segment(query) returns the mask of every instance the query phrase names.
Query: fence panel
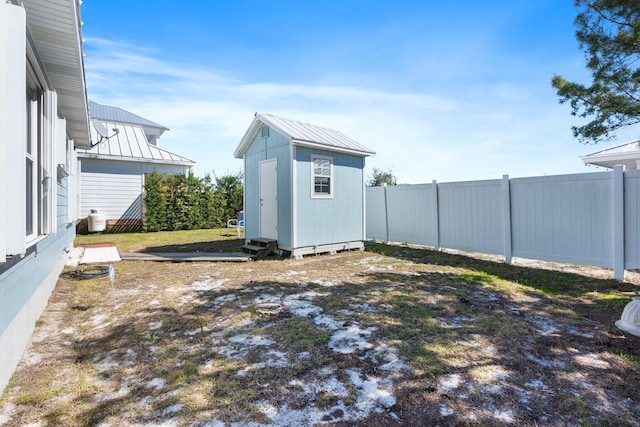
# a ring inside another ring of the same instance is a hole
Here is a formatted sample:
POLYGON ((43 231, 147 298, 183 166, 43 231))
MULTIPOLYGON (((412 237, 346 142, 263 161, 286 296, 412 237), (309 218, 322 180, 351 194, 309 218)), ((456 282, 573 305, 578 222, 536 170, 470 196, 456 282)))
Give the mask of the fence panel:
POLYGON ((464 182, 438 184, 438 208, 440 245, 447 248, 495 254, 504 254, 504 234, 501 190, 502 180, 488 180, 486 181, 464 182))
POLYGON ((624 173, 624 199, 625 213, 624 217, 625 227, 625 269, 636 269, 640 268, 640 174, 640 170, 631 170, 624 173))
POLYGON ((613 182, 611 172, 512 179, 510 184, 511 190, 512 244, 514 256, 534 259, 609 267, 613 266, 613 211, 611 207, 613 202, 613 182))
POLYGON ((404 242, 433 246, 437 246, 437 231, 434 226, 437 222, 435 200, 433 193, 436 189, 436 184, 422 184, 420 185, 403 185, 386 187, 387 196, 387 209, 389 232, 387 241, 404 242))
POLYGON ((613 171, 593 173, 523 178, 482 181, 367 188, 367 237, 381 240, 412 243, 447 248, 504 255, 509 263, 512 256, 533 259, 614 268, 616 278, 623 279, 624 269, 640 269, 640 170, 623 171, 620 166, 613 171))
POLYGON ((366 237, 371 239, 387 241, 387 236, 386 216, 385 207, 385 187, 366 187, 366 237))

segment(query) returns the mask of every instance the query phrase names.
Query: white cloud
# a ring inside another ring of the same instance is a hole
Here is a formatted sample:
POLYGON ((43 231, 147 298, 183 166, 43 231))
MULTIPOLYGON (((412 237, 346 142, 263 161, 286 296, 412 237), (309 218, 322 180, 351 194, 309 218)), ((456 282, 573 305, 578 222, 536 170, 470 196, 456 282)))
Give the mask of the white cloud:
POLYGON ((256 112, 269 112, 339 130, 376 151, 377 155, 367 161, 368 167, 391 168, 402 183, 500 178, 504 173, 521 176, 588 171, 576 156, 591 151, 571 138, 569 109, 559 105, 549 83, 549 76, 528 82, 497 82, 474 85, 468 82, 454 89, 442 88, 411 92, 396 91, 391 88, 363 86, 357 80, 348 85, 343 78, 340 85, 318 84, 290 84, 266 81, 244 81, 230 72, 194 63, 172 63, 162 60, 158 51, 96 39, 87 39, 87 79, 90 98, 97 102, 120 107, 171 128, 161 139, 161 146, 196 160, 195 173, 200 175, 213 170, 219 174, 241 170, 242 162, 233 158, 232 154, 256 112))

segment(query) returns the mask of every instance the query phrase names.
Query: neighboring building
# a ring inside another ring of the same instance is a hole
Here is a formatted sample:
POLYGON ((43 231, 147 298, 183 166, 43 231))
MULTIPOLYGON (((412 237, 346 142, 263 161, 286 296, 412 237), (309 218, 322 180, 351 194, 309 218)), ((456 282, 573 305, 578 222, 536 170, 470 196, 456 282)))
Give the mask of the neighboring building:
POLYGON ((248 243, 252 238, 276 239, 278 249, 296 257, 308 254, 362 248, 365 237, 365 157, 376 153, 337 131, 268 114, 256 114, 252 122, 234 153, 235 158, 244 158, 244 191, 245 237, 248 243))
POLYGON ((164 126, 127 111, 118 107, 103 105, 89 100, 89 111, 91 122, 112 123, 116 123, 124 125, 130 125, 142 127, 148 142, 155 146, 159 146, 159 140, 161 135, 169 129, 164 126))
POLYGON ((80 0, 11 0, 0 2, 0 201, 0 333, 0 391, 6 386, 26 347, 36 321, 44 310, 75 239, 75 187, 76 162, 74 147, 90 147, 90 140, 79 5, 80 0))
POLYGON ((161 174, 186 173, 195 162, 187 158, 158 147, 158 139, 167 128, 151 121, 119 108, 90 102, 91 132, 92 148, 77 152, 81 167, 80 182, 80 220, 78 224, 78 232, 82 233, 87 231, 87 218, 93 208, 104 213, 107 223, 107 231, 140 231, 143 226, 143 198, 145 175, 155 170, 161 174))
POLYGON ((639 169, 640 167, 640 140, 635 140, 630 142, 629 142, 591 153, 580 157, 587 164, 608 168, 612 168, 617 165, 623 165, 626 170, 639 169))

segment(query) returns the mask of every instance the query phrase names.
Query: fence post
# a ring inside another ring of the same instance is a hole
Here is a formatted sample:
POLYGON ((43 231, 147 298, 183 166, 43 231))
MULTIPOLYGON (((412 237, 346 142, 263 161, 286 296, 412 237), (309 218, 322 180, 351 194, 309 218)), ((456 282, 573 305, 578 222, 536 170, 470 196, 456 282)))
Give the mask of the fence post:
POLYGON ((502 179, 503 218, 504 242, 504 250, 505 262, 510 265, 512 261, 512 247, 511 224, 510 184, 509 175, 505 174, 502 179))
POLYGON ((440 250, 439 227, 439 216, 438 193, 438 187, 437 180, 432 180, 432 185, 433 189, 432 194, 433 216, 434 220, 433 225, 433 230, 435 238, 434 248, 435 252, 440 250))
POLYGON ((624 173, 622 165, 615 165, 613 171, 613 247, 613 256, 614 278, 617 280, 624 280, 625 272, 625 251, 624 230, 624 173))
POLYGON ((389 236, 389 229, 388 212, 387 191, 387 185, 388 184, 384 183, 382 185, 384 193, 384 201, 385 223, 385 243, 389 244, 390 243, 389 236))

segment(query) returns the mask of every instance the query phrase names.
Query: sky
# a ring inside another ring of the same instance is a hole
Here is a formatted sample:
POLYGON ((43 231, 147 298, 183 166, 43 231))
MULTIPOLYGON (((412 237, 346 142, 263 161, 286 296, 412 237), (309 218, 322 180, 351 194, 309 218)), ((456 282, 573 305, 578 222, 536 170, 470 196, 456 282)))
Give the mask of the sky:
POLYGON ((193 172, 201 177, 208 173, 220 176, 241 171, 244 163, 232 155, 257 112, 268 113, 337 130, 377 152, 365 162, 368 177, 374 168, 392 171, 399 183, 448 182, 533 176, 602 171, 606 169, 584 165, 579 156, 640 137, 638 127, 618 133, 616 140, 604 145, 584 145, 572 136, 571 126, 585 122, 571 115, 570 106, 560 104, 550 81, 555 73, 573 81, 589 83, 589 73, 575 37, 573 0, 461 0, 454 2, 414 0, 377 1, 373 0, 260 0, 198 0, 186 3, 162 0, 85 0, 81 6, 88 94, 92 101, 121 108, 170 128, 160 138, 160 147, 197 161, 193 172))

